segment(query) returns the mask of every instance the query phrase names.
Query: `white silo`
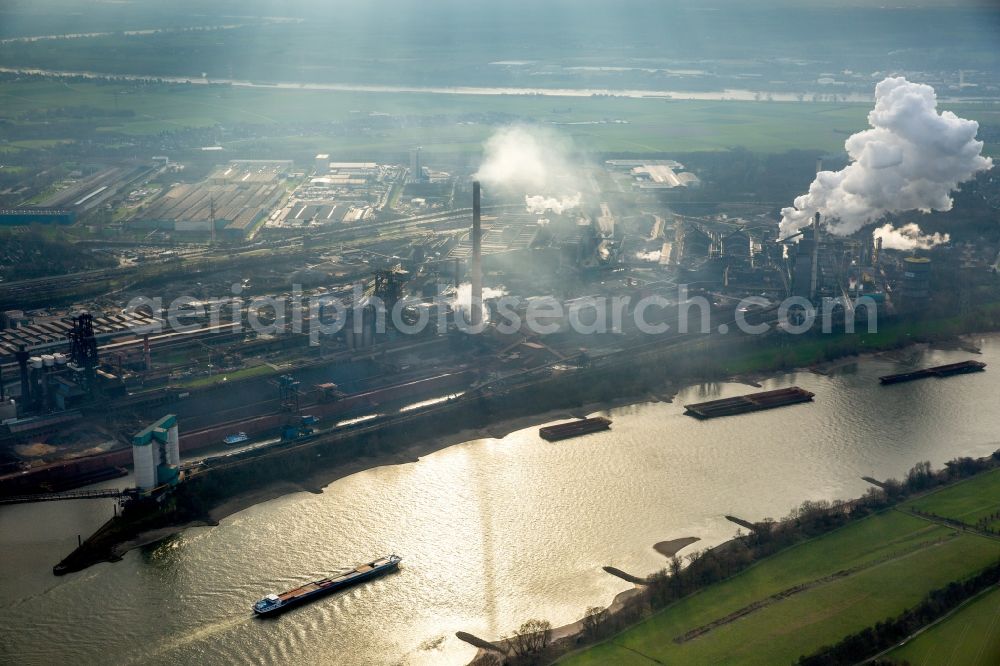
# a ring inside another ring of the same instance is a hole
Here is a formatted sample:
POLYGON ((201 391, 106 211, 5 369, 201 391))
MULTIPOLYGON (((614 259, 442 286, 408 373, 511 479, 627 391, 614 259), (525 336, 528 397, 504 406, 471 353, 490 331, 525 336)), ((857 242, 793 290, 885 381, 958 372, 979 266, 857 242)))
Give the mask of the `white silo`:
POLYGON ((180 466, 179 437, 178 426, 175 422, 168 430, 167 435, 167 440, 165 449, 167 466, 180 466))
POLYGON ((158 447, 155 440, 150 440, 144 443, 133 442, 133 459, 136 483, 136 487, 140 490, 150 490, 156 487, 156 467, 157 451, 158 447))

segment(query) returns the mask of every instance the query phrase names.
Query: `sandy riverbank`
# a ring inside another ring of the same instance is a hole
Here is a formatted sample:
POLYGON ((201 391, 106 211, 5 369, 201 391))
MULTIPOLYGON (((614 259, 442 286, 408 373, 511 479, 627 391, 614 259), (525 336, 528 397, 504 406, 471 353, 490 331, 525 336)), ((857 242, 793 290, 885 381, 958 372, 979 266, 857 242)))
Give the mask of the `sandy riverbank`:
POLYGON ((555 421, 582 418, 592 413, 631 405, 653 402, 669 402, 675 393, 666 388, 654 394, 620 398, 610 402, 590 403, 578 408, 552 410, 541 413, 505 419, 481 428, 462 430, 436 438, 423 440, 407 448, 395 452, 357 458, 351 462, 320 470, 301 481, 293 482, 283 480, 255 487, 230 497, 221 503, 209 509, 207 518, 146 531, 127 541, 114 547, 112 562, 131 550, 155 543, 176 535, 191 527, 213 527, 228 517, 259 504, 299 492, 319 494, 328 486, 340 479, 359 472, 386 466, 415 463, 425 456, 455 445, 479 439, 500 439, 515 431, 555 421))
MULTIPOLYGON (((611 620, 617 615, 627 609, 631 601, 641 594, 645 579, 623 572, 612 567, 603 567, 608 574, 633 582, 633 587, 616 594, 611 603, 606 609, 607 620, 611 620)), ((585 631, 583 620, 582 619, 552 629, 551 639, 553 643, 559 641, 575 642, 585 631)), ((652 547, 667 558, 672 557, 688 546, 701 540, 696 537, 685 537, 658 542, 652 547)), ((486 651, 505 653, 501 641, 489 641, 464 632, 457 632, 456 637, 478 648, 477 659, 486 651)))
MULTIPOLYGON (((384 466, 413 463, 422 457, 457 444, 488 438, 500 439, 515 431, 555 421, 586 417, 595 413, 632 405, 659 402, 671 402, 681 388, 701 383, 693 380, 679 386, 668 380, 659 388, 646 393, 622 396, 610 401, 588 403, 578 407, 559 409, 503 419, 482 428, 465 429, 438 437, 422 439, 406 449, 377 455, 361 457, 347 463, 320 470, 304 479, 294 482, 284 480, 255 487, 228 498, 208 510, 204 518, 146 531, 112 548, 108 559, 114 562, 130 550, 152 544, 175 535, 190 527, 216 525, 226 518, 250 507, 297 492, 322 493, 325 488, 339 479, 359 472, 384 466)), ((827 374, 841 367, 875 358, 904 360, 907 356, 926 348, 959 349, 973 354, 979 351, 972 336, 966 336, 940 344, 916 343, 903 348, 856 355, 803 367, 798 370, 827 374)), ((741 383, 756 387, 768 379, 786 374, 789 370, 782 369, 766 372, 742 374, 716 379, 711 381, 741 383)), ((657 543, 657 551, 671 558, 670 547, 682 548, 689 544, 677 545, 685 539, 657 543)))

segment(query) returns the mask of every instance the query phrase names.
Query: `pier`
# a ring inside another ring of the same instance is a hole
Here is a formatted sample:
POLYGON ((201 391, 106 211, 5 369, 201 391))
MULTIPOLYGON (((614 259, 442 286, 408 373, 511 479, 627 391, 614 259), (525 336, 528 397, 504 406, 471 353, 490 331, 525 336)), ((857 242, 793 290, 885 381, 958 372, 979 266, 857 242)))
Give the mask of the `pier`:
POLYGON ((47 493, 41 493, 0 497, 0 504, 15 504, 51 501, 63 501, 83 499, 90 499, 113 498, 123 500, 133 497, 135 493, 132 489, 113 489, 94 489, 47 493))
POLYGON ((764 410, 789 405, 812 401, 814 394, 798 387, 786 388, 700 403, 685 405, 686 414, 701 419, 707 419, 764 410))

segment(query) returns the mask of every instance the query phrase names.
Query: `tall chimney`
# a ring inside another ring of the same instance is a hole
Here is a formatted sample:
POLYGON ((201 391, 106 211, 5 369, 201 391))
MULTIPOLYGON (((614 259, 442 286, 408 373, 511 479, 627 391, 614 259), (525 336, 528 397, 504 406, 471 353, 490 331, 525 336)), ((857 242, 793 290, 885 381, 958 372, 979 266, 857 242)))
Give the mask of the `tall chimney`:
POLYGON ((483 301, 482 282, 481 247, 482 238, 481 221, 481 190, 479 181, 473 181, 473 216, 472 239, 473 249, 471 283, 471 325, 475 327, 482 323, 482 307, 483 301))
POLYGON ((813 233, 813 241, 811 265, 810 300, 815 301, 817 292, 818 274, 818 261, 820 225, 820 213, 816 211, 813 221, 812 229, 813 233))
POLYGON ((19 367, 21 391, 21 395, 20 400, 22 404, 30 404, 30 392, 29 387, 28 364, 29 354, 25 349, 24 345, 21 345, 17 352, 15 352, 15 357, 19 367))

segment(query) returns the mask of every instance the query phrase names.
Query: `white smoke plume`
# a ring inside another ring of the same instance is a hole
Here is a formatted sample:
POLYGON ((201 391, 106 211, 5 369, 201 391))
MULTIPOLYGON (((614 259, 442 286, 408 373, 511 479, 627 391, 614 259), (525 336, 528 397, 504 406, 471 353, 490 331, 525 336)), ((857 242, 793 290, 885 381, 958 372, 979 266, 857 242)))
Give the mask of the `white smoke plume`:
POLYGON ((909 223, 895 229, 891 224, 876 228, 873 233, 874 238, 881 239, 884 248, 896 250, 912 250, 919 249, 928 250, 936 246, 948 243, 951 239, 948 233, 923 234, 917 224, 909 223))
POLYGON ((528 212, 541 215, 549 211, 560 214, 578 207, 581 202, 581 194, 577 193, 573 195, 561 198, 550 197, 546 197, 542 195, 525 196, 525 202, 528 212))
POLYGON ((658 262, 660 261, 662 254, 661 250, 654 250, 652 251, 641 251, 636 253, 636 258, 641 261, 658 262))
POLYGON ((960 118, 948 110, 938 114, 936 94, 931 86, 909 82, 904 77, 889 77, 877 84, 875 91, 875 108, 867 115, 871 128, 848 137, 844 145, 852 162, 840 171, 821 171, 810 186, 809 192, 796 198, 793 207, 782 208, 781 237, 788 237, 809 224, 815 212, 823 214, 826 228, 833 234, 848 235, 890 213, 918 210, 923 212, 951 210, 953 203, 951 194, 959 184, 992 167, 991 158, 980 156, 984 144, 976 139, 978 122, 960 118))
POLYGON ((579 158, 574 156, 574 147, 567 137, 542 127, 523 125, 513 125, 499 130, 484 144, 484 160, 474 177, 482 182, 485 187, 513 196, 524 195, 528 212, 541 214, 549 210, 560 214, 579 205, 581 198, 578 188, 584 177, 579 166, 579 158))
MULTIPOLYGON (((472 288, 470 282, 463 282, 458 287, 451 305, 456 311, 460 310, 467 313, 471 310, 472 298, 472 288)), ((484 319, 488 316, 488 309, 485 303, 488 300, 503 297, 507 292, 502 288, 497 288, 483 287, 483 296, 482 315, 484 319)))

